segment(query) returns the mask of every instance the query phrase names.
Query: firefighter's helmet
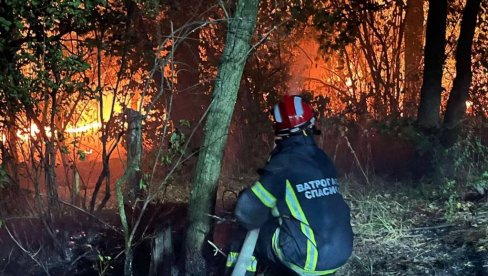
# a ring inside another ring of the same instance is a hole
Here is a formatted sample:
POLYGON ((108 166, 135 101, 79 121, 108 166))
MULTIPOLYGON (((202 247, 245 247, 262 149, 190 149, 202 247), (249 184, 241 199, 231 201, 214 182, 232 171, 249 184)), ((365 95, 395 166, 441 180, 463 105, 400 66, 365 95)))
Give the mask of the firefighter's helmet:
POLYGON ((315 121, 314 111, 311 105, 305 101, 302 97, 295 95, 287 95, 282 98, 280 102, 275 105, 273 109, 274 125, 275 131, 277 136, 287 136, 301 133, 304 130, 313 128, 315 121))

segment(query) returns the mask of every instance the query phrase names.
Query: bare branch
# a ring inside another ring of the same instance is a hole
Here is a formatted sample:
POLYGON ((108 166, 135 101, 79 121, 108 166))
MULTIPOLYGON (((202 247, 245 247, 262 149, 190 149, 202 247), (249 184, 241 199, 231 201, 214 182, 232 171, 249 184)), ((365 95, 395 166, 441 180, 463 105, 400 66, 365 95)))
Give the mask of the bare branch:
POLYGON ((89 212, 77 206, 65 201, 61 200, 59 200, 59 202, 65 205, 73 208, 81 212, 86 215, 95 219, 107 227, 120 234, 122 234, 122 232, 114 226, 105 221, 89 212))
POLYGON ((226 20, 227 19, 231 18, 230 17, 228 11, 226 9, 224 4, 222 0, 219 0, 219 5, 222 9, 224 12, 226 20))
POLYGON ((227 254, 226 254, 216 245, 211 241, 209 240, 206 241, 214 248, 214 256, 218 256, 216 255, 219 254, 219 253, 225 257, 227 257, 227 254))
POLYGON ((39 249, 35 252, 31 252, 23 247, 21 243, 13 236, 9 229, 7 225, 4 225, 5 229, 12 240, 18 247, 19 249, 25 253, 36 263, 42 268, 47 275, 51 275, 48 270, 48 268, 39 261, 36 257, 42 248, 43 247, 39 247, 39 249))

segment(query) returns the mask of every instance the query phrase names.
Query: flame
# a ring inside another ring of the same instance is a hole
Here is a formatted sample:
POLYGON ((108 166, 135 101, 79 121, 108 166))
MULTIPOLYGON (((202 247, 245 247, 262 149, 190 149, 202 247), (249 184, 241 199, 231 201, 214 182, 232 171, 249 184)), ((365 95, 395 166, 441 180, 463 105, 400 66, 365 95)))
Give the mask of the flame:
MULTIPOLYGON (((32 123, 29 128, 17 130, 16 136, 17 135, 21 140, 25 141, 29 140, 30 137, 36 137, 37 135, 40 131, 39 127, 36 124, 32 123)), ((51 135, 50 127, 46 127, 44 128, 47 136, 50 137, 51 135)))
POLYGON ((97 129, 101 128, 101 123, 99 122, 93 122, 88 124, 87 124, 76 127, 67 128, 65 131, 67 133, 79 133, 86 132, 93 129, 97 129))
MULTIPOLYGON (((87 124, 83 124, 79 126, 72 127, 68 127, 65 131, 65 133, 70 133, 72 134, 88 132, 88 131, 101 128, 101 123, 97 121, 87 124)), ((21 140, 25 141, 29 140, 30 137, 36 137, 38 133, 39 135, 40 130, 39 128, 36 124, 32 123, 29 129, 18 130, 16 134, 21 140)), ((47 136, 51 138, 51 128, 49 127, 44 127, 47 136)), ((6 141, 6 137, 5 134, 2 134, 2 141, 6 141)))

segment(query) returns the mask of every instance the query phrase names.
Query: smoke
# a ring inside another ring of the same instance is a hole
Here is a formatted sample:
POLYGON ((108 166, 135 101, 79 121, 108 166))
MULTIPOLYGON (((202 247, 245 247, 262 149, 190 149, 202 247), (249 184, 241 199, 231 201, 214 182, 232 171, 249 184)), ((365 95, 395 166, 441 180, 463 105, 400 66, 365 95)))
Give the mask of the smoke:
POLYGON ((296 43, 295 48, 291 50, 292 55, 293 57, 291 61, 290 72, 291 77, 287 84, 288 88, 288 94, 298 94, 302 91, 306 90, 309 91, 313 91, 316 85, 312 80, 315 79, 320 79, 322 74, 321 65, 323 62, 319 56, 319 44, 311 37, 306 37, 296 43))

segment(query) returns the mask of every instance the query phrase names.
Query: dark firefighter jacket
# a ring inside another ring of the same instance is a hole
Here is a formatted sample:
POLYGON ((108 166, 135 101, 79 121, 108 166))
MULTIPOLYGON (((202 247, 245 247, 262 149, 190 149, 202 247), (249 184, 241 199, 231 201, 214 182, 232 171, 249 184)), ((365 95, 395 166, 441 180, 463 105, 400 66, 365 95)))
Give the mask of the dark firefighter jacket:
POLYGON ((249 229, 257 228, 274 219, 279 220, 279 225, 271 238, 272 248, 275 254, 282 263, 301 275, 320 275, 332 272, 345 263, 352 253, 353 234, 350 223, 350 209, 339 192, 336 169, 327 155, 316 146, 312 136, 298 135, 277 142, 277 146, 273 152, 268 163, 260 173, 260 179, 240 196, 236 207, 235 214, 239 222, 249 229))

